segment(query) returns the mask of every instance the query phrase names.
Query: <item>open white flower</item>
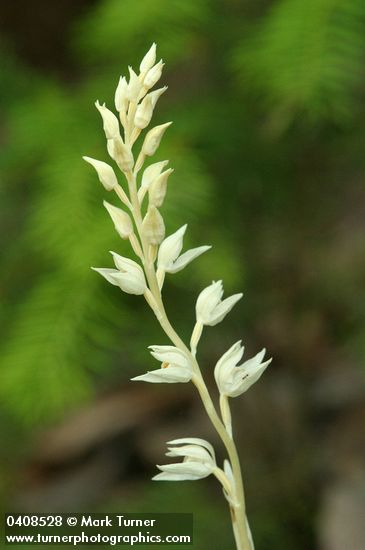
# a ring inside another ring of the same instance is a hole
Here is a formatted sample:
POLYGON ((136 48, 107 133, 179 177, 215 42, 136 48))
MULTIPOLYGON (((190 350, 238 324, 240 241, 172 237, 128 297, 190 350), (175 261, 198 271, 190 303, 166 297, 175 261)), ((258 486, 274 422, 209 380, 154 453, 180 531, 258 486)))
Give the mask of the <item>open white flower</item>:
POLYGON ((197 323, 200 323, 201 325, 214 326, 223 320, 223 318, 227 315, 242 296, 242 293, 235 294, 222 301, 223 293, 223 286, 222 281, 213 282, 213 283, 202 291, 197 299, 196 310, 197 323))
POLYGON ((183 245, 183 239, 187 226, 186 224, 174 233, 165 239, 160 246, 158 256, 157 266, 159 270, 162 270, 168 273, 175 273, 181 270, 192 261, 200 255, 211 248, 211 246, 202 246, 191 249, 180 255, 183 245))
POLYGON ((216 462, 214 450, 211 444, 204 440, 199 438, 183 438, 173 440, 168 442, 169 447, 166 456, 173 457, 184 457, 182 462, 156 466, 162 471, 151 479, 156 480, 176 481, 185 480, 195 480, 202 479, 212 474, 216 467, 216 462))
POLYGON ((238 341, 220 358, 215 367, 214 375, 220 393, 229 397, 235 397, 240 395, 249 389, 260 377, 270 363, 272 358, 262 363, 266 350, 264 349, 252 358, 246 361, 241 365, 237 365, 242 358, 245 349, 241 345, 241 341, 238 341))
POLYGON ((185 383, 190 381, 192 377, 192 367, 190 361, 182 351, 173 346, 150 346, 152 356, 163 364, 161 368, 133 378, 134 381, 142 381, 154 383, 185 383))
POLYGON ((141 295, 144 294, 147 288, 143 270, 137 263, 130 259, 119 255, 114 252, 111 252, 117 269, 103 268, 91 268, 99 273, 110 283, 121 288, 125 292, 129 294, 141 295))

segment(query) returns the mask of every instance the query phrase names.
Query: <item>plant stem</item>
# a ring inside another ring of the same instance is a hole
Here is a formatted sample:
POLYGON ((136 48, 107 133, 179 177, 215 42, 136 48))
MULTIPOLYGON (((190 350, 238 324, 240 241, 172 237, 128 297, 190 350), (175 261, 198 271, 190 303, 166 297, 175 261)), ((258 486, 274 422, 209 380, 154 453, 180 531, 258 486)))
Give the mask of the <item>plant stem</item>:
MULTIPOLYGON (((154 262, 149 253, 149 244, 144 237, 142 226, 142 212, 137 190, 136 175, 140 167, 136 165, 135 172, 130 171, 125 173, 128 184, 132 214, 143 253, 142 259, 149 288, 157 306, 158 320, 162 328, 173 344, 184 352, 191 360, 193 367, 193 375, 192 380, 199 393, 208 416, 227 450, 233 473, 235 499, 230 504, 230 509, 237 550, 252 550, 247 527, 243 481, 238 454, 232 435, 220 418, 215 407, 204 380, 198 363, 195 357, 195 349, 190 350, 179 336, 171 324, 165 310, 155 269, 154 262)), ((126 143, 131 144, 132 123, 135 107, 130 106, 127 117, 125 137, 126 143)))

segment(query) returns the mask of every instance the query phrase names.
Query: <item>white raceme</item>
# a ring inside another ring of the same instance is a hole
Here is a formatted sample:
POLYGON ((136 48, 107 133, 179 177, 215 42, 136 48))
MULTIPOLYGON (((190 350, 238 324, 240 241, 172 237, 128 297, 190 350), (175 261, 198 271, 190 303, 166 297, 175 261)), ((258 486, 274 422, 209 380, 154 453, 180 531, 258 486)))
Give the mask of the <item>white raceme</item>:
POLYGON ((214 326, 223 320, 223 318, 227 315, 242 296, 242 293, 235 294, 222 301, 223 293, 223 285, 221 280, 213 283, 204 289, 200 294, 197 300, 196 307, 196 313, 197 323, 203 325, 214 326))
POLYGON ((218 388, 221 394, 230 397, 237 397, 249 389, 260 377, 272 360, 270 359, 262 363, 266 350, 264 349, 252 358, 239 365, 238 364, 243 357, 244 349, 241 345, 241 341, 238 341, 220 358, 215 367, 214 374, 218 388))
POLYGON ((181 270, 192 261, 200 255, 212 247, 207 245, 191 249, 180 255, 183 245, 183 238, 188 224, 186 224, 168 237, 161 243, 158 254, 157 268, 168 273, 175 273, 181 270))
POLYGON ((115 268, 92 268, 113 285, 118 287, 128 294, 143 295, 172 344, 150 346, 150 353, 159 363, 155 369, 135 377, 131 380, 152 383, 193 383, 199 393, 205 408, 225 447, 230 460, 224 459, 223 469, 218 467, 212 445, 203 439, 195 438, 176 439, 168 442, 167 456, 178 460, 174 463, 157 466, 160 471, 153 480, 198 480, 213 474, 221 484, 230 508, 237 549, 254 550, 252 536, 247 522, 238 456, 234 441, 229 397, 235 397, 243 393, 259 379, 271 360, 264 361, 265 350, 241 364, 244 349, 238 341, 220 358, 215 367, 214 375, 220 393, 219 400, 220 413, 216 408, 196 358, 197 350, 204 326, 213 326, 222 321, 242 296, 241 292, 223 299, 223 281, 214 281, 200 292, 196 302, 196 322, 192 331, 189 348, 185 345, 167 317, 161 291, 166 273, 175 274, 212 247, 201 246, 182 252, 187 224, 165 238, 165 229, 163 204, 166 197, 171 168, 166 168, 168 161, 164 160, 146 166, 158 148, 166 130, 173 122, 157 125, 148 130, 159 98, 167 90, 166 86, 151 90, 161 77, 164 64, 162 60, 156 62, 156 46, 154 42, 141 61, 138 73, 129 67, 129 77, 120 76, 113 99, 118 117, 103 104, 95 103, 103 122, 107 152, 125 177, 125 184, 121 185, 113 168, 107 163, 85 156, 84 160, 93 166, 101 183, 107 191, 114 191, 117 197, 124 205, 122 209, 103 201, 120 237, 128 241, 139 262, 112 252, 115 268), (140 145, 134 148, 138 139, 140 145))
POLYGON ((199 438, 183 438, 173 440, 168 442, 168 451, 165 456, 174 457, 184 457, 182 462, 156 466, 162 471, 151 479, 155 480, 175 481, 190 480, 196 480, 204 478, 212 474, 217 467, 214 450, 211 444, 204 440, 199 438))
POLYGON ((95 271, 99 273, 110 283, 121 288, 125 292, 129 294, 141 295, 144 294, 147 288, 144 274, 142 268, 137 263, 114 252, 111 252, 117 269, 103 268, 91 268, 95 271))
POLYGON ((154 383, 185 383, 190 381, 192 377, 192 368, 191 363, 187 356, 179 349, 173 346, 150 346, 152 356, 162 363, 161 368, 153 371, 150 371, 145 374, 132 378, 135 381, 142 381, 154 383))

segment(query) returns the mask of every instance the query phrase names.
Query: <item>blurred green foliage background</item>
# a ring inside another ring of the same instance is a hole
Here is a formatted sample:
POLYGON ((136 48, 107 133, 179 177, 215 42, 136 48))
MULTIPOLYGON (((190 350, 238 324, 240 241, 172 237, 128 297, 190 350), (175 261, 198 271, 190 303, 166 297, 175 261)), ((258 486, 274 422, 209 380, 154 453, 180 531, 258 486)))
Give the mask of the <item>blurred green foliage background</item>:
MULTIPOLYGON (((358 513, 365 510, 364 441, 365 402, 363 360, 365 352, 364 297, 365 39, 365 3, 361 0, 259 0, 95 0, 2 4, 0 49, 2 126, 1 135, 1 319, 0 390, 4 503, 26 507, 26 495, 90 460, 90 450, 57 467, 37 454, 39 437, 88 408, 118 391, 129 392, 129 378, 150 368, 148 344, 167 343, 141 299, 122 295, 88 268, 110 264, 108 249, 126 253, 100 203, 106 196, 94 173, 81 159, 82 155, 108 160, 99 115, 92 104, 97 98, 111 106, 119 75, 127 73, 127 63, 135 67, 154 40, 167 66, 161 83, 170 87, 159 103, 155 123, 173 120, 157 158, 168 158, 175 169, 163 211, 169 233, 188 221, 187 245, 213 244, 213 250, 167 282, 166 303, 172 318, 186 340, 191 332, 196 295, 213 280, 223 278, 227 294, 244 289, 244 298, 225 323, 207 331, 200 349, 209 376, 218 357, 237 339, 242 338, 250 354, 266 346, 275 360, 260 384, 235 405, 237 431, 247 483, 249 511, 258 549, 335 550, 337 512, 346 525, 346 504, 341 487, 358 513), (364 489, 354 496, 350 489, 355 485, 364 489), (341 502, 340 513, 333 502, 341 502)), ((111 439, 108 449, 114 461, 130 456, 125 472, 116 474, 95 497, 65 500, 69 508, 159 511, 178 509, 195 512, 196 548, 232 549, 228 515, 215 483, 150 485, 155 455, 142 450, 154 445, 161 464, 165 441, 150 442, 143 421, 111 439)), ((171 388, 148 388, 148 395, 162 403, 154 433, 208 437, 209 427, 186 387, 185 402, 167 400, 171 388)), ((356 517, 348 512, 352 535, 356 537, 356 517)), ((363 548, 355 537, 347 546, 353 550, 363 548)), ((35 501, 51 507, 56 501, 35 501)), ((100 470, 111 466, 101 461, 100 470)))

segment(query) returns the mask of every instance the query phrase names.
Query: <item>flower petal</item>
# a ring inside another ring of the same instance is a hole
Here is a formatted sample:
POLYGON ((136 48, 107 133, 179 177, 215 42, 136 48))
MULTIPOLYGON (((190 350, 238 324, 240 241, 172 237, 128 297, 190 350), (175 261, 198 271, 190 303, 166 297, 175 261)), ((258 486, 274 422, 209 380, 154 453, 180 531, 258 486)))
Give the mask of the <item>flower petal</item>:
POLYGON ((152 479, 157 480, 195 480, 202 479, 208 476, 212 473, 212 468, 208 467, 200 462, 182 462, 178 463, 163 465, 156 465, 165 475, 158 474, 152 479))
POLYGON ((177 348, 173 346, 150 346, 152 356, 159 361, 164 362, 182 367, 187 367, 190 363, 187 357, 184 352, 177 348))
POLYGON ((171 440, 166 443, 169 445, 178 445, 183 444, 181 445, 189 444, 198 445, 208 450, 208 451, 214 459, 215 461, 215 452, 213 446, 207 441, 203 439, 199 438, 180 438, 172 440, 171 440))
POLYGON ((178 257, 182 249, 183 243, 183 237, 187 227, 187 223, 171 235, 164 239, 160 246, 158 254, 158 268, 168 271, 168 269, 178 257))
POLYGON ((203 324, 207 324, 206 321, 209 321, 211 314, 220 302, 223 295, 223 285, 221 279, 220 281, 214 282, 203 290, 199 295, 196 304, 196 314, 197 320, 202 322, 203 324))
POLYGON ((114 269, 106 268, 97 268, 91 267, 91 269, 99 273, 109 282, 113 285, 115 286, 119 286, 119 282, 115 280, 115 275, 119 273, 118 270, 114 269))
POLYGON ((137 381, 143 381, 153 383, 186 383, 190 381, 192 376, 192 372, 187 369, 171 365, 167 367, 150 371, 145 374, 133 378, 130 380, 137 381))
POLYGON ((241 299, 243 295, 242 293, 232 295, 224 300, 219 304, 217 306, 212 314, 210 321, 205 323, 209 326, 214 326, 223 320, 225 316, 229 313, 237 302, 241 299))
POLYGON ((241 359, 244 353, 244 349, 241 345, 241 341, 238 341, 219 359, 215 367, 214 372, 215 379, 220 393, 228 395, 232 384, 232 379, 234 370, 237 370, 236 367, 238 363, 241 359))
POLYGON ((169 273, 176 273, 180 271, 188 265, 192 261, 199 256, 211 248, 210 244, 198 247, 194 248, 187 251, 177 258, 177 259, 170 268, 164 270, 169 273))

